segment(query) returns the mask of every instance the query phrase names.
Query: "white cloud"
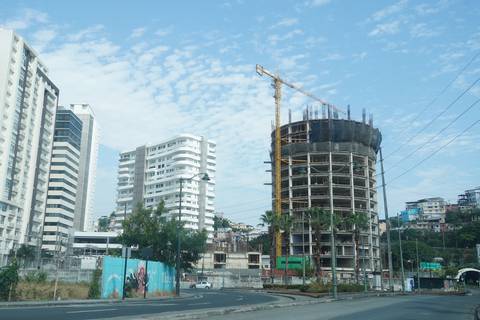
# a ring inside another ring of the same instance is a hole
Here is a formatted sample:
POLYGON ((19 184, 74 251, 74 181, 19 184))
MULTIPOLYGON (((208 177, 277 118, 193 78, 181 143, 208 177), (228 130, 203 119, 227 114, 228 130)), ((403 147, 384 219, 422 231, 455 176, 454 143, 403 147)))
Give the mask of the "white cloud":
POLYGON ((297 68, 299 64, 299 60, 304 59, 306 56, 302 54, 298 54, 293 56, 285 57, 280 58, 279 68, 284 71, 288 71, 297 68))
POLYGON ((306 6, 313 7, 319 7, 324 6, 330 3, 332 1, 330 0, 310 0, 305 3, 306 6))
POLYGON ((408 2, 407 0, 401 0, 401 1, 377 11, 369 18, 369 20, 378 21, 385 19, 385 18, 402 11, 406 6, 408 2))
POLYGON ((173 27, 171 26, 170 26, 166 28, 158 29, 155 33, 155 35, 159 37, 163 37, 169 35, 173 31, 173 27))
POLYGON ((72 41, 79 41, 85 39, 90 39, 96 37, 100 32, 104 30, 104 26, 99 24, 92 26, 82 30, 73 34, 69 34, 67 37, 67 40, 72 41))
POLYGON ((295 29, 285 34, 274 34, 268 37, 268 40, 271 45, 275 45, 279 42, 280 42, 291 39, 299 35, 301 35, 303 34, 303 30, 299 29, 295 29))
POLYGON ((49 29, 41 29, 34 33, 33 36, 33 44, 35 48, 39 51, 42 51, 45 47, 48 44, 57 36, 57 32, 53 29, 51 28, 47 28, 49 29))
POLYGON ((272 29, 282 27, 289 27, 298 24, 298 19, 294 18, 283 18, 278 22, 271 26, 270 29, 272 29))
POLYGON ((380 24, 377 24, 373 30, 367 35, 371 36, 374 36, 391 35, 398 33, 400 29, 399 27, 400 25, 400 21, 392 21, 392 22, 380 24))
POLYGON ((364 51, 363 52, 357 53, 352 54, 352 59, 355 61, 363 61, 368 55, 368 53, 364 51))
POLYGON ((335 61, 342 60, 344 58, 341 54, 337 53, 330 53, 328 54, 322 58, 321 57, 318 61, 322 62, 331 61, 335 61))
POLYGON ((419 15, 424 16, 434 14, 439 12, 444 9, 450 5, 450 1, 448 0, 441 0, 434 4, 428 3, 418 4, 420 5, 415 6, 415 12, 419 15))
POLYGON ((428 27, 426 23, 417 23, 411 27, 410 32, 411 36, 415 38, 420 38, 431 37, 436 36, 440 34, 440 30, 434 30, 428 27))
POLYGON ((141 37, 145 33, 147 29, 144 27, 140 27, 132 30, 130 37, 132 38, 136 38, 141 37))
POLYGON ((8 20, 3 24, 0 27, 7 29, 20 30, 26 29, 36 23, 46 23, 48 20, 48 14, 32 9, 24 9, 19 17, 14 19, 8 20))

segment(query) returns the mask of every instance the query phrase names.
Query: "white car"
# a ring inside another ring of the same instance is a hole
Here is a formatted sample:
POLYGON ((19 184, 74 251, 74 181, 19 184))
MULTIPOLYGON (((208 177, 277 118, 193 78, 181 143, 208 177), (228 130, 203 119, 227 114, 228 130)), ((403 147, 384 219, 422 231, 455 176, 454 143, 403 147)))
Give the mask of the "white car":
POLYGON ((202 282, 195 283, 190 286, 192 288, 206 289, 210 289, 212 287, 211 283, 210 283, 207 281, 200 281, 202 282))

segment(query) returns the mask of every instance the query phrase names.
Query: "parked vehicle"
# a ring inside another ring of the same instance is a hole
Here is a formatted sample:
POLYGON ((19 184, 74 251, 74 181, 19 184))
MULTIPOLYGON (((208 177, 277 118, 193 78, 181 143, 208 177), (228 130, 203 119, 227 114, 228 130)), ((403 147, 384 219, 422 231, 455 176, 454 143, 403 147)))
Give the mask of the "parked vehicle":
POLYGON ((207 281, 199 281, 201 282, 194 283, 190 285, 190 288, 209 289, 211 289, 212 285, 212 284, 207 281))

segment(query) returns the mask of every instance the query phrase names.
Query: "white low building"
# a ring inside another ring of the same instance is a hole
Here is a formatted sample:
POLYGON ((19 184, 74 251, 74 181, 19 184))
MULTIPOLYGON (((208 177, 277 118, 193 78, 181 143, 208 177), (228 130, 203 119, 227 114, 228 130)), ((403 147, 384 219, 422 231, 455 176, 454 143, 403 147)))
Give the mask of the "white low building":
POLYGON ((99 256, 108 255, 111 251, 116 249, 118 250, 122 248, 122 246, 118 241, 118 232, 84 232, 76 231, 74 234, 73 245, 73 255, 78 256, 99 256))

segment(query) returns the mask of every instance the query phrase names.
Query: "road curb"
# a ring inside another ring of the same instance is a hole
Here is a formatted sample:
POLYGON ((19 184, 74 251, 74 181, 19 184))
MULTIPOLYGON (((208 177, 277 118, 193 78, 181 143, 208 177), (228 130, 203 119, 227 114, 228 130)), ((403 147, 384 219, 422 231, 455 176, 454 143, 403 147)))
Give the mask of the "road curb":
POLYGON ((174 299, 183 299, 198 296, 198 294, 184 294, 179 297, 172 296, 156 297, 151 297, 146 299, 140 298, 127 298, 126 300, 112 299, 71 300, 51 301, 24 301, 2 302, 0 304, 0 308, 17 307, 31 307, 54 306, 67 306, 71 305, 94 304, 117 304, 125 302, 133 302, 152 301, 174 299))

